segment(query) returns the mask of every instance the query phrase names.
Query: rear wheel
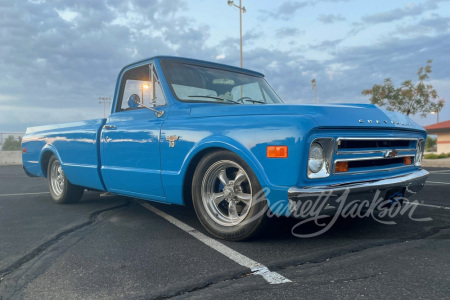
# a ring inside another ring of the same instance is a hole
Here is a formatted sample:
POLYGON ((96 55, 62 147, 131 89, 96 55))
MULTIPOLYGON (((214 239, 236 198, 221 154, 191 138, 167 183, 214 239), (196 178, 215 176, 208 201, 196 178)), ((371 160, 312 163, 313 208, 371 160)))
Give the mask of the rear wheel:
POLYGON ((65 175, 61 165, 57 158, 53 155, 49 161, 48 168, 47 172, 48 182, 50 193, 53 199, 57 203, 71 203, 76 202, 80 200, 84 192, 84 188, 74 185, 70 183, 65 175))
POLYGON ((257 179, 250 167, 237 155, 228 151, 218 151, 206 155, 200 162, 194 174, 192 190, 193 202, 195 210, 199 219, 205 228, 214 236, 223 239, 239 241, 253 237, 259 233, 265 221, 266 217, 267 202, 257 179))

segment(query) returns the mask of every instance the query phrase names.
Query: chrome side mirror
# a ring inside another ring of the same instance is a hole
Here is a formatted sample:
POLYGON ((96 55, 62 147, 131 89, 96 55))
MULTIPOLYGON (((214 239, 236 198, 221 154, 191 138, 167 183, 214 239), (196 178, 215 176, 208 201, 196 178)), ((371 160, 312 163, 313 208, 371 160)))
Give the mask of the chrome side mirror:
POLYGON ((159 111, 142 103, 140 103, 140 97, 136 94, 134 94, 130 96, 128 100, 128 104, 130 108, 136 108, 139 106, 144 107, 154 112, 157 117, 160 118, 163 114, 164 116, 165 111, 159 111))

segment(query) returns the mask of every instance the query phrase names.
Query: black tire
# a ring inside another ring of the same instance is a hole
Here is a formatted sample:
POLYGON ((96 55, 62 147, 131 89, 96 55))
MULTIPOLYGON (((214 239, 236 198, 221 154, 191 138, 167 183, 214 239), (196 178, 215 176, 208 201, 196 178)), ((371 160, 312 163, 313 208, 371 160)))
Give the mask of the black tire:
POLYGON ((200 221, 210 234, 218 238, 227 240, 240 241, 246 240, 257 236, 267 221, 267 202, 259 182, 254 173, 244 160, 234 153, 227 151, 217 151, 208 154, 203 157, 196 168, 193 178, 192 185, 192 196, 194 208, 200 221))
POLYGON ((53 155, 49 161, 47 172, 48 183, 51 196, 55 202, 61 204, 78 202, 82 197, 84 192, 84 188, 79 186, 74 185, 69 182, 63 171, 60 163, 57 158, 53 155))

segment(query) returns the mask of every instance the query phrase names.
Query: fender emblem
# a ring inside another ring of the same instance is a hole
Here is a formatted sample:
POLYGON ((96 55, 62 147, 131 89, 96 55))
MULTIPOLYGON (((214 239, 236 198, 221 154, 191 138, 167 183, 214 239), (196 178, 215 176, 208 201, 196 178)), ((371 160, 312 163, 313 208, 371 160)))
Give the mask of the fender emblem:
POLYGON ((172 135, 174 136, 170 136, 166 137, 166 140, 169 141, 169 147, 175 147, 175 140, 176 142, 179 138, 179 136, 178 136, 172 135))
POLYGON ((398 151, 396 150, 388 150, 387 152, 386 150, 385 157, 386 158, 393 158, 397 157, 398 153, 398 151))

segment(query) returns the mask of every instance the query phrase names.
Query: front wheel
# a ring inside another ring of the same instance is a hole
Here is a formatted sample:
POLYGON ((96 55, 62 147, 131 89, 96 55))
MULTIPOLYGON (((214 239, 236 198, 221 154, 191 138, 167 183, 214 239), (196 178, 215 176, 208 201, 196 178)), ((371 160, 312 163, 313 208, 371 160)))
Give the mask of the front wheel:
POLYGON ((47 172, 48 182, 50 193, 53 199, 57 203, 71 203, 76 202, 80 200, 84 192, 84 188, 74 185, 70 183, 65 175, 61 165, 57 158, 53 155, 49 161, 48 168, 47 172))
POLYGON ((200 162, 194 174, 192 190, 193 202, 196 213, 203 226, 214 236, 223 239, 238 241, 244 240, 253 237, 259 233, 266 219, 267 201, 260 185, 256 177, 250 167, 237 155, 231 152, 225 151, 218 151, 206 155, 200 162))

